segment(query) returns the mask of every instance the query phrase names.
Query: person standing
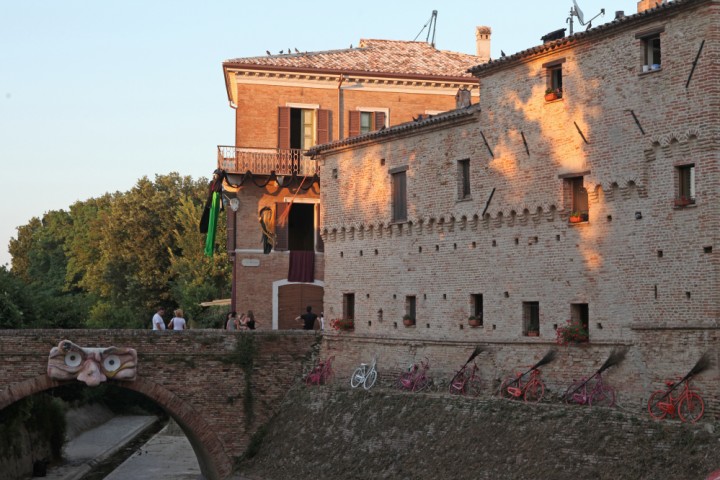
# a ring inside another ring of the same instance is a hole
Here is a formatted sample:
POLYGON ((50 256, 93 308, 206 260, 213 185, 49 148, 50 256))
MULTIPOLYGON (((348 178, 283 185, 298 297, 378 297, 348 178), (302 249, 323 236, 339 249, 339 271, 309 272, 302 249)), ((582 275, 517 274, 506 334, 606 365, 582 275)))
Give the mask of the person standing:
POLYGON ((254 330, 256 328, 256 324, 253 311, 252 310, 248 310, 247 314, 243 322, 244 327, 250 330, 254 330))
POLYGON ((168 328, 177 331, 186 329, 187 325, 186 321, 183 317, 183 309, 176 309, 174 312, 174 316, 168 324, 168 328))
POLYGON ((238 324, 237 313, 236 311, 232 311, 227 314, 225 329, 229 331, 233 331, 238 329, 238 324))
POLYGON ((307 305, 306 309, 306 313, 305 313, 295 318, 296 321, 303 321, 303 330, 313 330, 315 325, 315 321, 318 319, 318 315, 312 312, 312 306, 307 305))
POLYGON ((164 315, 165 311, 164 307, 159 307, 157 311, 154 315, 152 319, 152 330, 165 330, 166 328, 164 321, 162 317, 164 315))

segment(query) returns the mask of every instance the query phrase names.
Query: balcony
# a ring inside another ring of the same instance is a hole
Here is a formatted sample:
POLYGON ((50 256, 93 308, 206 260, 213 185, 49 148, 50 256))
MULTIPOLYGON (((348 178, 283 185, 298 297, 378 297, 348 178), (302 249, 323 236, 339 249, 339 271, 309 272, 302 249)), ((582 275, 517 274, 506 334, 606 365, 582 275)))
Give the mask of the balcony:
POLYGON ((291 175, 311 177, 319 173, 319 163, 303 155, 303 150, 293 149, 250 148, 231 146, 218 146, 218 167, 228 173, 242 174, 249 171, 254 175, 268 175, 274 171, 276 175, 291 175))

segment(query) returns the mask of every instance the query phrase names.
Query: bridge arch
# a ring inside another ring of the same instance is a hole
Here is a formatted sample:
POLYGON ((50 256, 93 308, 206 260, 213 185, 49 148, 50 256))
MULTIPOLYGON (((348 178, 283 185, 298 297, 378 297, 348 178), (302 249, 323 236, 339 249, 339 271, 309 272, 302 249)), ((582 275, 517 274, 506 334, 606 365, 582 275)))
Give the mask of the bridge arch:
MULTIPOLYGON (((225 478, 228 472, 232 471, 232 462, 226 453, 222 443, 213 429, 202 416, 201 412, 169 390, 154 382, 143 378, 138 378, 134 381, 130 382, 109 381, 108 383, 118 387, 135 391, 149 398, 161 407, 176 421, 187 437, 197 457, 203 476, 209 480, 213 480, 225 478)), ((44 391, 73 383, 69 381, 57 381, 50 378, 46 375, 40 375, 33 378, 14 384, 0 392, 0 410, 24 398, 44 391)))

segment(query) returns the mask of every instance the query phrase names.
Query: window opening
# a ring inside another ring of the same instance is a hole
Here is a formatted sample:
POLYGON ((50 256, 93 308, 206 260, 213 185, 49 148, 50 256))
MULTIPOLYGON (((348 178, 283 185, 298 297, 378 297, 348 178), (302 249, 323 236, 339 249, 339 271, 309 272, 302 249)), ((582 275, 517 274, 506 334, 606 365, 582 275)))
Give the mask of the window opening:
POLYGON ((287 232, 288 244, 287 250, 314 251, 315 243, 315 205, 306 203, 293 203, 288 218, 288 228, 287 232))
POLYGON ((474 316, 479 322, 480 326, 484 325, 483 324, 483 294, 471 294, 471 316, 474 316))
POLYGON ((537 336, 539 333, 539 302, 523 302, 523 334, 526 336, 537 336))
POLYGON ((569 198, 570 208, 570 223, 588 222, 589 218, 589 214, 588 193, 584 186, 584 178, 581 176, 564 179, 566 194, 569 198))
POLYGON ((347 293, 343 295, 343 319, 355 319, 355 297, 354 293, 347 293))
POLYGON ((587 336, 585 340, 575 340, 578 341, 589 341, 589 309, 588 304, 585 303, 581 304, 571 304, 571 323, 575 325, 581 325, 584 331, 587 336))
POLYGON ((407 200, 406 171, 401 171, 392 174, 392 222, 401 222, 407 220, 407 200))
POLYGON ((458 160, 458 195, 459 199, 465 199, 471 197, 470 182, 470 163, 469 159, 458 160))
POLYGON ((300 149, 305 150, 315 145, 315 111, 308 109, 290 108, 290 149, 300 149))
POLYGON ((644 66, 647 68, 643 68, 644 71, 655 70, 659 69, 661 65, 661 43, 659 34, 655 35, 649 36, 642 40, 643 44, 644 62, 644 66))
POLYGON ((413 321, 416 321, 416 296, 406 296, 405 301, 405 314, 410 316, 413 321))
POLYGON ((676 206, 684 206, 696 203, 695 202, 695 168, 694 163, 690 165, 685 165, 677 167, 677 171, 678 185, 675 203, 676 206))

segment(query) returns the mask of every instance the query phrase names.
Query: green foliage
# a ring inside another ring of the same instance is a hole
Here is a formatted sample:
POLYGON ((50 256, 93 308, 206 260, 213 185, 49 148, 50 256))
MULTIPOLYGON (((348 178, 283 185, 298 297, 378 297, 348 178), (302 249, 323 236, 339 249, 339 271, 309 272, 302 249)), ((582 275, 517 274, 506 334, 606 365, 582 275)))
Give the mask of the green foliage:
MULTIPOLYGON (((228 295, 231 269, 223 247, 214 258, 203 257, 204 237, 197 229, 207 191, 207 179, 193 180, 175 173, 156 176, 154 182, 144 177, 128 192, 118 192, 73 204, 68 211, 52 211, 18 228, 18 239, 11 239, 12 272, 0 272, 0 328, 57 327, 66 328, 148 328, 150 319, 158 304, 170 309, 180 305, 186 312, 188 318, 203 318, 204 313, 198 303, 228 295)), ((225 215, 221 215, 218 238, 223 238, 225 215)), ((216 319, 204 318, 203 322, 212 323, 216 319)))
POLYGON ((47 394, 41 393, 20 400, 0 411, 0 457, 6 458, 22 455, 21 431, 24 426, 32 438, 36 439, 39 443, 46 443, 50 445, 53 459, 60 459, 65 438, 66 425, 65 420, 65 406, 62 401, 47 394))

